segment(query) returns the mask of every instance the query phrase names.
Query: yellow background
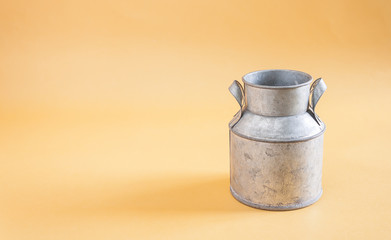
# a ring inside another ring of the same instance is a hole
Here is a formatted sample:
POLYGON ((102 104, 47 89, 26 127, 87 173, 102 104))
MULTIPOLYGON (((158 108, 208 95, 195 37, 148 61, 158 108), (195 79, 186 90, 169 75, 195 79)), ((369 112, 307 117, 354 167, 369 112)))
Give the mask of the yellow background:
POLYGON ((387 239, 391 239, 391 153, 390 149, 391 57, 391 2, 387 0, 297 1, 209 1, 118 1, 40 1, 0 1, 0 239, 95 239, 387 239), (300 210, 283 212, 257 210, 238 203, 229 193, 228 123, 239 108, 227 89, 232 81, 251 71, 269 68, 297 69, 324 79, 329 88, 318 104, 317 111, 326 125, 323 179, 324 194, 317 204, 300 210))

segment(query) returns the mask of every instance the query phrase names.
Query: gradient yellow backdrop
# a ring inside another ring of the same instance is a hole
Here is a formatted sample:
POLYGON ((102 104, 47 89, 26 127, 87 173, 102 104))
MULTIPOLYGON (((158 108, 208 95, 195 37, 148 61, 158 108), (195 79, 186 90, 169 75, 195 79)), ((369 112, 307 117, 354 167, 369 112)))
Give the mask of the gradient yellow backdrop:
POLYGON ((0 0, 0 239, 49 239, 288 239, 391 239, 391 153, 390 149, 391 57, 391 2, 387 0, 295 1, 212 1, 208 0, 190 1, 73 1, 8 1, 0 0), (323 182, 324 196, 314 205, 297 211, 275 212, 252 209, 234 201, 229 192, 228 123, 239 108, 227 88, 232 81, 251 71, 270 68, 298 69, 309 73, 315 78, 323 77, 329 88, 319 103, 317 111, 326 124, 323 182))

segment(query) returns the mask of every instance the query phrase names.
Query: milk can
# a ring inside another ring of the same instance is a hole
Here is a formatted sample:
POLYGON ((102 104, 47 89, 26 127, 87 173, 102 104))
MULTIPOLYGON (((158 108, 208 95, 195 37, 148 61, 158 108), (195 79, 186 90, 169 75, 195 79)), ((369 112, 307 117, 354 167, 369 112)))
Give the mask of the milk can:
POLYGON ((230 134, 230 187, 232 195, 239 201, 252 207, 271 210, 288 210, 302 208, 312 204, 318 200, 322 194, 321 178, 322 174, 323 144, 323 136, 325 129, 325 125, 315 112, 315 107, 326 88, 324 81, 320 78, 314 81, 311 86, 312 78, 308 73, 291 70, 263 70, 249 73, 243 77, 244 89, 236 79, 228 89, 240 104, 240 109, 229 124, 230 134))

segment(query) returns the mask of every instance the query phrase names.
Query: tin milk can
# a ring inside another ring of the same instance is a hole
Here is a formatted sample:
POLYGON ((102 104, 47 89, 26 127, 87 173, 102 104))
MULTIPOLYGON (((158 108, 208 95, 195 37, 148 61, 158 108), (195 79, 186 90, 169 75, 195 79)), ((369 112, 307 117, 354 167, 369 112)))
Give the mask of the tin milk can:
POLYGON ((286 210, 302 208, 312 204, 319 199, 322 193, 321 179, 322 173, 323 143, 323 134, 325 130, 325 125, 315 113, 315 107, 326 88, 324 81, 320 78, 314 81, 311 86, 312 78, 308 73, 291 70, 264 70, 248 73, 243 78, 244 90, 238 80, 233 82, 229 89, 240 105, 240 109, 229 124, 230 134, 230 189, 233 196, 239 201, 252 207, 271 210, 286 210))

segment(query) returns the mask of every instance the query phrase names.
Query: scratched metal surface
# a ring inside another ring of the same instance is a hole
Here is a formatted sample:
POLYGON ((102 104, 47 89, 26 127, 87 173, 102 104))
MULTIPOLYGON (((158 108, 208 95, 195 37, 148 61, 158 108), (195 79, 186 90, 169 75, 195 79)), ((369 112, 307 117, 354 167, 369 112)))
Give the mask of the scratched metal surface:
POLYGON ((323 148, 318 146, 323 146, 323 135, 308 141, 287 143, 272 143, 255 141, 244 138, 230 132, 230 147, 231 151, 230 156, 231 160, 230 164, 231 170, 231 189, 235 198, 244 203, 251 206, 266 209, 279 209, 284 210, 300 208, 311 204, 319 198, 322 192, 321 183, 323 148))
POLYGON ((238 81, 233 82, 229 89, 239 104, 240 110, 229 124, 230 134, 230 146, 231 190, 233 196, 241 202, 250 206, 264 209, 279 210, 285 210, 301 208, 309 205, 317 201, 322 193, 321 179, 322 175, 323 147, 323 135, 326 127, 315 112, 315 106, 326 89, 324 81, 320 78, 316 80, 310 85, 313 77, 303 72, 291 70, 265 70, 250 73, 243 76, 244 89, 238 81))

